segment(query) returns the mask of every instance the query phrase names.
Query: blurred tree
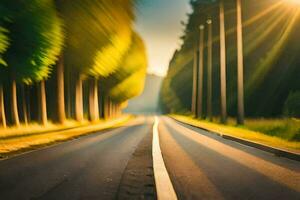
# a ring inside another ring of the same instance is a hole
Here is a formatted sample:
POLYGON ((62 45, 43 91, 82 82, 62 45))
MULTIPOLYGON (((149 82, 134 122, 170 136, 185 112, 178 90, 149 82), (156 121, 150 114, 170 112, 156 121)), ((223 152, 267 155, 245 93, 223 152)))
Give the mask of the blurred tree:
MULTIPOLYGON (((90 113, 93 111, 92 118, 98 118, 97 109, 93 105, 97 105, 97 81, 98 77, 107 77, 116 70, 122 57, 126 52, 131 42, 131 25, 134 18, 133 13, 133 1, 129 0, 106 1, 102 0, 97 1, 89 0, 76 0, 70 1, 56 0, 57 6, 65 22, 65 28, 67 36, 65 51, 62 56, 64 60, 59 67, 66 65, 66 69, 74 71, 76 75, 75 104, 75 116, 78 121, 83 121, 83 107, 82 82, 84 78, 88 76, 95 77, 95 80, 90 82, 90 102, 91 106, 90 113), (74 19, 76 19, 76 27, 74 24, 74 19)), ((60 92, 58 103, 63 104, 63 92, 60 92)), ((63 119, 64 108, 61 107, 59 113, 63 119)), ((62 85, 63 81, 59 81, 60 85, 57 87, 60 91, 63 89, 62 85)))
POLYGON ((6 25, 10 35, 11 43, 7 51, 3 57, 7 63, 7 70, 11 80, 11 94, 12 116, 14 124, 19 125, 16 83, 18 82, 27 84, 31 84, 36 81, 41 82, 40 87, 40 108, 42 123, 45 124, 47 120, 45 90, 45 85, 44 80, 48 77, 51 72, 51 66, 54 65, 60 52, 63 42, 63 36, 61 28, 61 22, 57 16, 55 8, 52 0, 33 0, 29 3, 21 0, 13 1, 6 0, 1 3, 6 6, 6 9, 12 11, 6 21, 6 25))
POLYGON ((6 51, 9 46, 10 42, 9 43, 8 31, 5 27, 5 18, 6 20, 8 10, 6 9, 5 9, 4 5, 0 4, 0 122, 1 124, 5 129, 6 125, 6 117, 4 103, 4 95, 3 86, 5 70, 6 70, 7 64, 4 60, 3 57, 3 55, 6 51))
POLYGON ((118 70, 106 78, 104 78, 104 84, 106 85, 106 89, 107 91, 116 85, 120 83, 133 74, 141 69, 145 68, 146 65, 147 67, 147 62, 146 49, 144 43, 142 39, 138 33, 134 32, 132 35, 131 44, 128 51, 127 52, 123 57, 119 65, 118 70))
POLYGON ((127 78, 123 81, 112 88, 109 92, 109 96, 112 100, 112 101, 116 103, 120 103, 124 102, 129 99, 134 97, 140 95, 143 90, 144 86, 145 79, 146 73, 146 67, 144 67, 127 78))
POLYGON ((123 59, 121 63, 121 67, 115 72, 114 76, 109 77, 106 82, 109 98, 115 103, 119 104, 124 102, 131 98, 139 95, 142 91, 144 87, 145 77, 146 76, 147 60, 146 52, 143 40, 141 38, 136 32, 132 36, 132 43, 129 50, 126 55, 123 59))

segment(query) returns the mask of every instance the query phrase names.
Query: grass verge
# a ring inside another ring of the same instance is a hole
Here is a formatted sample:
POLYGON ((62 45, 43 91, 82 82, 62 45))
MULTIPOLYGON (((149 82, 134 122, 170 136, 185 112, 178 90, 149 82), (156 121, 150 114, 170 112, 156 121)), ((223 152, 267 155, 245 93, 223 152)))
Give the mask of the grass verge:
POLYGON ((262 130, 263 126, 269 130, 267 127, 270 127, 270 123, 264 125, 264 121, 255 120, 259 122, 255 127, 255 121, 252 122, 250 127, 244 126, 236 126, 231 123, 227 125, 217 124, 219 123, 207 122, 209 121, 195 119, 189 116, 177 115, 169 115, 172 117, 182 122, 195 126, 206 129, 214 133, 217 133, 223 135, 227 135, 255 142, 261 144, 281 149, 289 151, 296 153, 300 153, 300 141, 289 141, 285 139, 279 137, 268 135, 264 133, 259 131, 251 130, 249 128, 257 128, 257 130, 262 130))
POLYGON ((99 131, 118 127, 124 124, 134 117, 129 115, 125 115, 121 117, 113 120, 101 121, 94 123, 88 123, 78 124, 74 122, 64 126, 60 125, 55 125, 51 124, 43 129, 43 127, 36 125, 31 125, 23 130, 20 128, 15 132, 12 130, 8 131, 4 134, 0 133, 0 158, 5 158, 9 156, 32 150, 46 146, 56 143, 80 137, 81 136, 93 133, 96 131, 99 131), (29 130, 34 127, 37 129, 29 130))

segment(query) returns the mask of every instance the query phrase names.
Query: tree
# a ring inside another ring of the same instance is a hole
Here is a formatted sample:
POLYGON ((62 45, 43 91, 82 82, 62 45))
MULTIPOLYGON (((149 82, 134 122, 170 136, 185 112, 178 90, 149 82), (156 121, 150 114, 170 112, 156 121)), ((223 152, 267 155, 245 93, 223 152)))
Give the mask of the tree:
MULTIPOLYGON (((17 82, 28 84, 41 81, 42 83, 51 74, 51 67, 56 61, 61 49, 63 42, 63 34, 61 28, 61 22, 57 16, 52 0, 32 0, 30 3, 19 0, 13 2, 6 0, 4 4, 11 13, 6 23, 10 34, 11 43, 4 57, 7 63, 8 74, 10 75, 11 81, 12 111, 13 121, 17 126, 20 124, 18 115, 17 94, 16 86, 17 82)), ((40 98, 42 116, 46 117, 46 101, 45 103, 46 98, 40 98)), ((45 92, 44 83, 40 84, 42 94, 45 92)), ((43 121, 44 125, 47 120, 44 118, 43 121)))
POLYGON ((212 121, 212 67, 213 65, 212 60, 213 62, 212 55, 212 21, 213 20, 209 19, 207 21, 207 26, 208 26, 207 30, 208 30, 207 52, 207 116, 210 121, 212 121))
POLYGON ((200 25, 199 29, 200 29, 199 48, 199 53, 198 57, 199 61, 198 77, 198 87, 197 104, 197 117, 202 118, 203 116, 203 91, 204 87, 203 86, 204 82, 203 77, 204 79, 204 25, 200 25))
MULTIPOLYGON (((195 87, 191 86, 194 85, 187 80, 195 80, 193 77, 193 60, 194 48, 195 44, 198 44, 199 32, 199 26, 206 23, 207 19, 209 18, 217 22, 219 14, 219 5, 218 1, 200 0, 195 0, 191 2, 193 12, 188 15, 189 19, 187 23, 182 25, 186 26, 185 27, 184 35, 180 38, 184 41, 182 41, 182 46, 175 52, 173 57, 170 63, 169 70, 167 77, 163 82, 162 91, 161 89, 162 97, 162 102, 164 106, 165 106, 174 112, 185 113, 190 112, 191 108, 191 99, 192 101, 192 110, 197 110, 193 104, 195 104, 195 93, 197 92, 192 92, 195 87), (183 80, 186 84, 182 85, 183 80)), ((216 43, 220 35, 216 33, 217 28, 213 27, 212 28, 213 35, 212 40, 214 52, 217 46, 216 43)), ((217 64, 219 60, 217 57, 213 59, 217 64)), ((218 77, 213 72, 213 78, 218 77)), ((205 92, 202 98, 205 98, 205 92)), ((214 88, 218 85, 215 83, 214 88)), ((206 84, 204 81, 204 85, 206 84)))
POLYGON ((143 41, 141 37, 138 33, 134 32, 133 33, 131 37, 131 41, 132 41, 128 51, 127 52, 123 57, 119 65, 118 70, 103 80, 106 87, 106 90, 109 90, 116 85, 120 83, 133 74, 143 68, 147 65, 147 59, 145 46, 143 41))
POLYGON ((192 102, 191 100, 192 105, 191 106, 191 110, 194 116, 197 118, 197 100, 198 88, 197 90, 198 84, 197 85, 198 81, 198 54, 199 56, 198 50, 198 46, 196 46, 194 47, 193 66, 193 78, 192 95, 192 102))
MULTIPOLYGON (((82 85, 83 77, 87 77, 90 76, 96 79, 99 77, 107 77, 116 70, 122 57, 126 52, 131 42, 131 25, 133 18, 133 1, 127 0, 107 1, 101 0, 96 2, 91 0, 83 0, 67 1, 57 0, 57 6, 65 22, 65 30, 67 35, 66 48, 62 57, 64 57, 66 67, 75 70, 77 74, 75 97, 76 104, 75 111, 76 120, 83 121, 82 98, 82 85), (74 18, 78 19, 75 26, 74 24, 74 18)), ((91 85, 90 90, 90 104, 96 105, 95 103, 98 98, 96 93, 98 84, 96 80, 90 82, 91 85)), ((97 109, 90 109, 90 111, 97 112, 97 109)), ((98 116, 98 113, 93 113, 92 116, 98 116)), ((61 98, 58 102, 64 102, 61 98)), ((59 88, 63 88, 61 84, 59 88)))
POLYGON ((147 58, 143 41, 140 36, 135 32, 132 37, 132 43, 128 52, 121 62, 121 66, 117 72, 113 76, 109 77, 106 83, 108 91, 108 95, 115 104, 119 104, 124 102, 131 98, 139 95, 142 91, 144 87, 145 75, 146 77, 147 58))
POLYGON ((6 52, 9 45, 10 44, 8 34, 8 30, 4 27, 5 19, 7 16, 7 11, 3 5, 1 3, 0 6, 0 122, 5 129, 6 127, 6 117, 4 103, 4 98, 3 83, 4 79, 3 74, 5 73, 5 69, 7 66, 7 64, 3 58, 3 54, 6 52))
POLYGON ((221 87, 220 85, 221 91, 221 96, 220 94, 221 100, 221 121, 222 123, 226 123, 227 121, 227 104, 226 85, 226 50, 225 31, 225 24, 224 5, 224 0, 220 0, 220 79, 221 87))
POLYGON ((112 101, 116 103, 120 103, 124 102, 129 99, 134 97, 140 95, 143 90, 146 73, 146 68, 144 68, 136 72, 122 82, 118 84, 109 91, 109 96, 112 100, 112 101))
POLYGON ((238 62, 237 67, 238 65, 237 73, 238 77, 237 78, 237 83, 238 93, 237 91, 238 97, 238 112, 237 123, 241 125, 245 124, 244 123, 244 75, 243 56, 243 44, 242 25, 242 15, 241 0, 237 0, 237 42, 238 46, 237 48, 238 58, 238 62))

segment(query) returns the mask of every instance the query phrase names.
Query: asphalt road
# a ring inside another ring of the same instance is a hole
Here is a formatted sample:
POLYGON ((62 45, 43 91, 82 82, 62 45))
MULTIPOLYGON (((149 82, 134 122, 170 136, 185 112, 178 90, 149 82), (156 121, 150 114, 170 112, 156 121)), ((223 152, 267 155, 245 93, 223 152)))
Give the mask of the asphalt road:
MULTIPOLYGON (((0 161, 0 199, 7 200, 46 199, 56 200, 97 199, 105 200, 116 199, 128 200, 137 199, 144 199, 151 200, 156 199, 156 194, 153 167, 152 148, 152 135, 153 117, 140 117, 123 127, 109 131, 105 131, 21 155, 5 160, 0 161)), ((300 163, 285 158, 277 157, 269 153, 231 141, 222 138, 206 131, 183 124, 166 117, 160 117, 160 122, 158 127, 160 144, 163 160, 178 198, 183 200, 188 199, 227 199, 231 200, 248 199, 266 200, 270 199, 279 200, 300 200, 300 163)))
POLYGON ((160 136, 160 144, 166 167, 168 171, 175 190, 179 199, 230 199, 234 200, 241 199, 257 199, 266 200, 270 199, 279 200, 300 200, 300 163, 285 158, 277 157, 271 154, 221 138, 205 131, 186 125, 177 122, 172 119, 164 117, 161 120, 159 128, 160 136))
POLYGON ((150 162, 143 166, 136 165, 135 152, 138 149, 148 145, 151 151, 151 130, 153 122, 152 118, 147 119, 142 117, 124 127, 109 131, 101 132, 74 140, 22 155, 6 160, 0 162, 0 200, 46 199, 57 200, 61 199, 65 200, 88 199, 119 199, 119 191, 125 191, 127 195, 122 195, 123 199, 129 199, 137 197, 147 199, 155 199, 153 171, 151 175, 151 158, 147 158, 150 162), (134 174, 129 177, 127 171, 144 171, 148 173, 134 174), (122 182, 135 185, 135 188, 127 188, 121 185, 122 182), (147 185, 139 184, 141 181, 149 184, 147 185), (129 167, 127 163, 133 163, 129 167), (138 192, 146 192, 144 194, 138 192), (143 143, 141 147, 138 146, 143 143))

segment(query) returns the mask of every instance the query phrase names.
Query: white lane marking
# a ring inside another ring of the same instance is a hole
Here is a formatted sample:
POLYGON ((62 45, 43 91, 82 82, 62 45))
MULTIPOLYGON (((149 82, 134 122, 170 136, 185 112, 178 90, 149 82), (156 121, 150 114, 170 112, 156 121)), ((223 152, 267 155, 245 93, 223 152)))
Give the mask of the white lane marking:
POLYGON ((172 184, 168 173, 164 163, 159 143, 158 128, 159 120, 157 116, 155 116, 155 121, 153 127, 153 136, 152 149, 153 163, 154 175, 156 187, 157 196, 158 200, 177 200, 177 197, 172 184))

